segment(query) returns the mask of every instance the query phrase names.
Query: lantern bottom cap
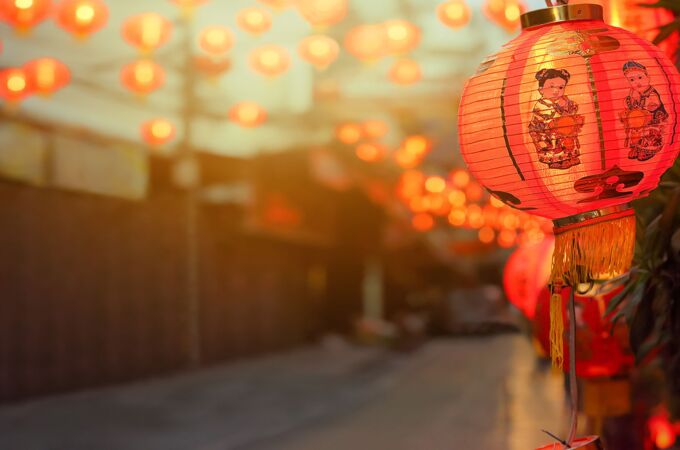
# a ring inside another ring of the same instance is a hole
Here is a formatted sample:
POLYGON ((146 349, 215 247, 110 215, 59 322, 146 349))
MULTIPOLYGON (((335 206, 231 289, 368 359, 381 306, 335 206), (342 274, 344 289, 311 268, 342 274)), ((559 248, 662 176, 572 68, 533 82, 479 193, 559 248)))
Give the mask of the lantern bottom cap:
POLYGON ((587 226, 601 220, 610 220, 618 216, 633 215, 634 212, 630 203, 625 203, 604 208, 585 212, 553 220, 554 227, 557 233, 572 227, 587 226))

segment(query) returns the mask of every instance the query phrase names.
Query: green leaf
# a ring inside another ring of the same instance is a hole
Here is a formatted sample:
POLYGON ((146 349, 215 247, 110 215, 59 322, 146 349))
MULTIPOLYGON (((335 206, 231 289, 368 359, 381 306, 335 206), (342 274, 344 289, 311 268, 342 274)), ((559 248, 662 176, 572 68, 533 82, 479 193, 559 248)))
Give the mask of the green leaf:
POLYGON ((607 316, 613 313, 620 304, 627 298, 629 293, 634 289, 638 282, 636 281, 632 281, 627 284, 624 289, 623 289, 610 300, 610 302, 605 311, 604 316, 607 316))

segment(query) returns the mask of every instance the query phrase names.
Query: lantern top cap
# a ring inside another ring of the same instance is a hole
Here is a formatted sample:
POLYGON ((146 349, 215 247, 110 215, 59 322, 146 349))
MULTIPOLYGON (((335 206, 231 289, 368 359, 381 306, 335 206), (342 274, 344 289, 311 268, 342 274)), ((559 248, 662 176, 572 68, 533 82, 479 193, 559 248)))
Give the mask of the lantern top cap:
POLYGON ((594 4, 577 4, 571 5, 567 4, 531 11, 526 13, 521 16, 521 21, 522 29, 526 29, 553 23, 572 21, 593 20, 603 20, 603 10, 602 6, 594 4))

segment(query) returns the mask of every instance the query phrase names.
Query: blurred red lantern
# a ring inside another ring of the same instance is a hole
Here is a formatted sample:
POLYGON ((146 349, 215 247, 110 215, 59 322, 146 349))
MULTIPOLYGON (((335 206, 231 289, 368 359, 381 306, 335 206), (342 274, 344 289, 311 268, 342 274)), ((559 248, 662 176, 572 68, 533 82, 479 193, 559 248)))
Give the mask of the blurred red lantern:
POLYGON ((7 68, 9 69, 0 70, 0 98, 1 98, 9 103, 18 103, 30 95, 34 91, 30 83, 30 79, 24 68, 7 68))
POLYGON ((286 8, 291 5, 291 3, 295 0, 258 0, 259 2, 264 4, 277 11, 282 10, 286 8))
POLYGON ((552 257, 554 246, 554 240, 551 236, 540 243, 520 246, 509 258, 505 266, 503 274, 503 284, 506 296, 511 304, 523 313, 530 320, 534 318, 536 311, 536 306, 539 294, 548 286, 550 275, 552 257))
POLYGON ((363 135, 363 130, 360 124, 352 123, 345 123, 340 125, 336 128, 335 133, 337 139, 344 144, 348 145, 352 145, 358 143, 361 139, 363 135))
POLYGON ((256 103, 252 102, 241 102, 232 107, 229 112, 229 117, 231 121, 243 127, 249 128, 253 128, 258 126, 265 122, 267 118, 267 112, 260 106, 256 103))
MULTIPOLYGON (((618 288, 606 293, 594 295, 575 295, 576 321, 576 373, 579 378, 599 378, 610 377, 627 374, 634 366, 634 357, 629 347, 629 330, 624 321, 617 321, 613 326, 611 321, 613 314, 605 316, 605 312, 612 298, 620 292, 622 288, 618 288)), ((550 349, 550 293, 547 287, 540 292, 538 297, 534 322, 534 335, 546 352, 550 349)), ((566 329, 568 322, 566 311, 570 293, 570 289, 566 288, 561 291, 562 325, 566 329)), ((569 349, 565 348, 565 359, 564 370, 569 371, 569 349)))
POLYGON ((419 213, 414 215, 412 219, 412 225, 414 229, 421 232, 425 232, 431 230, 434 226, 434 218, 430 214, 426 213, 419 213))
POLYGON ((24 67, 26 73, 29 79, 29 83, 37 93, 44 95, 49 95, 66 86, 69 82, 71 78, 71 73, 67 66, 61 62, 53 58, 41 58, 27 63, 24 67))
POLYGON ((657 186, 660 177, 673 163, 680 148, 679 130, 674 127, 680 107, 680 76, 674 66, 659 49, 624 30, 605 25, 601 19, 602 11, 598 6, 566 5, 526 14, 523 18, 525 27, 521 35, 485 61, 466 85, 460 106, 459 129, 461 151, 471 171, 491 194, 508 205, 553 220, 555 224, 556 248, 552 274, 552 281, 576 284, 607 278, 625 272, 630 267, 635 241, 635 218, 627 205, 631 200, 645 196, 657 186), (544 22, 555 15, 576 19, 556 22, 544 22))
POLYGON ((195 9, 196 8, 208 2, 208 0, 168 0, 172 3, 175 4, 181 8, 184 17, 191 17, 195 9))
POLYGON ((650 440, 651 438, 650 448, 657 449, 671 449, 677 442, 678 438, 680 435, 680 422, 673 424, 670 419, 670 415, 668 411, 665 407, 661 407, 647 420, 647 430, 650 440))
POLYGON ((341 21, 346 17, 348 9, 348 0, 296 0, 297 9, 305 20, 315 27, 325 27, 333 25, 341 21))
POLYGON ((145 53, 152 52, 167 42, 171 36, 172 28, 172 23, 167 19, 156 13, 145 13, 131 17, 124 22, 123 27, 123 37, 127 42, 145 53))
POLYGON ((383 137, 388 133, 389 129, 388 124, 381 120, 367 120, 362 123, 363 133, 367 138, 372 139, 379 139, 383 137))
POLYGON ((236 17, 237 24, 240 28, 249 33, 254 35, 258 35, 263 33, 270 29, 272 25, 272 20, 269 12, 260 8, 249 8, 241 10, 236 17))
POLYGON ((422 72, 420 66, 416 61, 409 59, 400 59, 394 63, 389 72, 389 77, 392 82, 399 85, 410 85, 422 80, 422 72))
POLYGON ((0 0, 0 20, 7 22, 15 28, 21 31, 25 31, 37 25, 48 17, 50 13, 52 5, 51 0, 0 0))
POLYGON ((157 118, 144 122, 141 126, 141 134, 144 141, 151 146, 160 146, 168 143, 174 139, 176 135, 176 128, 168 119, 157 118))
POLYGON ((445 190, 447 185, 445 179, 441 177, 437 176, 429 176, 425 181, 425 188, 428 192, 433 193, 441 193, 445 190))
POLYGON ((439 5, 437 9, 437 14, 440 21, 447 26, 454 29, 457 29, 462 27, 469 23, 471 15, 471 12, 469 7, 464 0, 447 0, 439 5))
POLYGON ((214 81, 216 80, 231 68, 231 61, 227 58, 219 58, 204 56, 194 56, 194 64, 198 71, 202 73, 205 76, 214 81))
POLYGON ((486 226, 484 226, 480 228, 478 232, 479 241, 485 244, 489 244, 493 242, 496 236, 496 234, 492 227, 486 226))
POLYGON ((163 68, 155 62, 148 60, 141 60, 125 65, 121 71, 121 82, 126 88, 140 95, 146 95, 162 87, 165 81, 165 72, 163 68))
POLYGON ((357 146, 355 152, 358 158, 364 161, 369 162, 376 162, 382 160, 386 156, 387 152, 386 148, 382 145, 378 143, 366 142, 367 143, 362 143, 357 146))
POLYGON ((255 49, 251 54, 249 59, 251 68, 260 74, 269 77, 275 77, 285 72, 290 67, 290 57, 286 49, 277 45, 269 45, 255 49))
POLYGON ((370 24, 366 25, 361 25, 353 28, 346 34, 344 44, 347 51, 358 59, 367 62, 373 61, 385 56, 387 49, 387 39, 384 26, 380 24, 370 24))
POLYGON ((339 44, 333 39, 323 35, 313 35, 307 37, 302 40, 298 48, 299 53, 301 58, 313 65, 318 69, 323 69, 327 67, 336 60, 339 54, 339 44))
POLYGON ((421 38, 421 30, 417 26, 410 22, 405 20, 391 20, 384 23, 387 47, 390 52, 398 54, 408 53, 414 49, 419 45, 421 38))
POLYGON ((199 44, 202 50, 213 56, 221 56, 228 52, 234 45, 234 36, 230 28, 221 26, 211 26, 202 30, 199 36, 199 44))
POLYGON ((503 28, 510 33, 516 32, 520 25, 520 16, 527 10, 526 6, 522 0, 486 0, 483 6, 483 11, 487 18, 503 28))
POLYGON ((57 18, 58 24, 65 30, 79 38, 84 38, 96 32, 105 26, 109 16, 109 11, 107 5, 101 0, 66 0, 58 5, 57 18))

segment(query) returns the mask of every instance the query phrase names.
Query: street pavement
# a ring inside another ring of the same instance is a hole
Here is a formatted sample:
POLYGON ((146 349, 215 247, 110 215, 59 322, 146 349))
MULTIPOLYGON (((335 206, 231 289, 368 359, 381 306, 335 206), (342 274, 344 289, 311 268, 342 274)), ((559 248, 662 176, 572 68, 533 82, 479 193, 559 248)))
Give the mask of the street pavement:
POLYGON ((337 340, 323 345, 225 365, 187 374, 0 407, 0 450, 421 450, 530 450, 549 442, 540 428, 564 435, 565 421, 562 378, 536 364, 530 344, 520 335, 503 335, 494 337, 433 340, 413 353, 399 354, 375 348, 354 347, 337 340))

